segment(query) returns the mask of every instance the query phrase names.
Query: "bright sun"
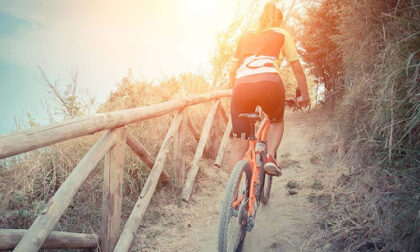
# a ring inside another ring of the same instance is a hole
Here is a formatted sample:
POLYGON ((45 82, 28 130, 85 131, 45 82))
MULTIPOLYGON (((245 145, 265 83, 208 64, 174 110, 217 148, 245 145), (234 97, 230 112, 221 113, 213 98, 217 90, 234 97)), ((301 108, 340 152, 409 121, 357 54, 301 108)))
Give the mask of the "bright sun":
POLYGON ((213 0, 186 0, 186 6, 189 12, 196 14, 207 14, 212 13, 215 9, 217 1, 213 0))

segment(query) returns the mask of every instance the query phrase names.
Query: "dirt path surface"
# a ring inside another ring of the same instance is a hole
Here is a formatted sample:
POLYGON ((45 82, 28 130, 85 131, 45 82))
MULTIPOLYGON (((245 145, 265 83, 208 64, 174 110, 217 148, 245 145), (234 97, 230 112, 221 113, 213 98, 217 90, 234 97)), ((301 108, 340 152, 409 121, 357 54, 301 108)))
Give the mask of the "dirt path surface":
MULTIPOLYGON (((308 114, 287 111, 285 117, 286 125, 284 137, 278 152, 279 161, 283 168, 283 177, 274 179, 270 201, 266 206, 261 206, 258 211, 254 230, 246 235, 244 251, 302 251, 312 250, 308 246, 314 225, 313 220, 313 206, 308 199, 314 191, 323 186, 318 181, 320 166, 313 145, 312 137, 314 133, 311 126, 307 122, 308 114)), ((161 205, 160 201, 164 199, 154 201, 146 216, 133 244, 132 251, 217 251, 218 225, 221 204, 228 175, 225 167, 215 169, 209 161, 203 161, 197 184, 190 203, 172 201, 172 204, 161 205)), ((165 194, 164 190, 157 196, 165 194)))

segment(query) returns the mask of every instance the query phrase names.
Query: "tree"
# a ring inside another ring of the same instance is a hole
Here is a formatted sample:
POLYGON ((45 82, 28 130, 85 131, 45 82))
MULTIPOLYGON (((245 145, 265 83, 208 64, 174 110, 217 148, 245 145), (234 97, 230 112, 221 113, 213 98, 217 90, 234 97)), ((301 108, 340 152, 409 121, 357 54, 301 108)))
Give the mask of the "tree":
POLYGON ((328 97, 332 97, 333 92, 339 91, 341 86, 343 75, 343 57, 342 52, 335 40, 340 34, 339 24, 340 18, 340 10, 342 2, 335 0, 325 0, 320 3, 318 2, 312 3, 310 8, 307 9, 306 17, 302 20, 301 27, 298 31, 298 39, 302 48, 301 55, 310 68, 310 72, 314 75, 324 84, 328 97))
POLYGON ((50 104, 47 104, 47 112, 53 121, 58 117, 63 117, 63 119, 71 119, 85 115, 93 108, 95 102, 94 98, 89 95, 86 90, 80 89, 78 81, 79 76, 76 70, 70 72, 70 79, 69 83, 63 86, 59 81, 60 80, 51 81, 42 67, 38 66, 40 73, 40 77, 41 81, 47 88, 48 93, 53 102, 55 103, 53 107, 55 110, 54 112, 50 111, 50 104))

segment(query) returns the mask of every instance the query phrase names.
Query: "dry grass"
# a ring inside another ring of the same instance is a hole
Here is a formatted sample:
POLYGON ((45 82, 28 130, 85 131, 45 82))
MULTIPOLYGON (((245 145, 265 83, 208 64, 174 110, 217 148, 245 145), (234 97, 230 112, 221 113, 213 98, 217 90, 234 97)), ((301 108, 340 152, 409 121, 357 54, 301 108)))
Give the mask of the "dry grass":
POLYGON ((179 196, 179 191, 175 188, 167 187, 157 193, 145 215, 145 219, 143 223, 140 227, 132 247, 132 251, 200 251, 200 247, 207 241, 200 240, 200 237, 205 237, 211 240, 209 237, 216 235, 217 232, 209 232, 210 226, 214 226, 218 220, 221 202, 214 200, 223 197, 225 182, 228 176, 226 167, 214 169, 211 160, 203 160, 201 163, 201 168, 198 175, 196 185, 189 203, 183 202, 177 197, 173 197, 174 194, 179 196))
MULTIPOLYGON (((71 140, 0 161, 0 203, 0 228, 29 228, 34 220, 80 160, 102 133, 98 133, 93 136, 84 137, 71 140)), ((182 96, 208 92, 212 89, 203 77, 188 74, 178 77, 163 81, 160 86, 155 86, 141 82, 131 83, 124 79, 116 92, 112 93, 106 103, 100 106, 99 112, 113 111, 157 103, 182 96)), ((101 222, 103 167, 102 161, 90 175, 75 197, 73 202, 65 212, 55 229, 62 231, 89 233, 99 233, 101 222)), ((147 178, 149 170, 127 146, 124 165, 123 206, 123 221, 128 217, 147 178)), ((196 142, 188 130, 183 124, 184 131, 180 153, 185 163, 181 176, 171 152, 164 168, 173 179, 164 189, 163 203, 174 203, 178 198, 183 185, 186 173, 195 151, 196 142)), ((173 114, 167 115, 130 125, 128 131, 143 143, 152 156, 156 156, 172 119, 173 114)), ((186 109, 185 114, 192 119, 197 129, 201 131, 210 103, 205 103, 186 109)), ((221 127, 216 127, 218 136, 213 141, 220 141, 221 127)))
POLYGON ((342 96, 332 118, 332 124, 326 133, 320 133, 319 138, 335 145, 326 147, 325 153, 332 155, 331 159, 321 160, 332 172, 322 184, 326 185, 316 198, 321 208, 320 224, 329 234, 318 241, 318 245, 333 243, 333 250, 367 251, 416 251, 420 249, 419 213, 420 207, 419 192, 420 176, 419 164, 420 156, 420 113, 420 76, 419 1, 365 1, 353 0, 340 5, 339 34, 334 37, 334 41, 343 55, 342 96), (335 132, 335 136, 328 136, 328 131, 335 132))

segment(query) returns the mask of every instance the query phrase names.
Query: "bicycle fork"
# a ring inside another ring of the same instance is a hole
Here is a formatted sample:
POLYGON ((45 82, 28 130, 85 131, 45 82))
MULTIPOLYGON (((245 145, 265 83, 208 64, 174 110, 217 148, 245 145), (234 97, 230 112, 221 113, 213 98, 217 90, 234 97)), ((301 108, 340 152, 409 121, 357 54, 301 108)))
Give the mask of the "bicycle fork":
POLYGON ((249 202, 247 224, 247 231, 249 232, 253 230, 255 219, 256 213, 258 209, 260 200, 261 180, 261 174, 263 171, 263 166, 264 166, 266 147, 267 149, 266 142, 258 141, 255 146, 254 160, 255 164, 253 167, 255 167, 253 173, 250 188, 251 196, 249 202))

